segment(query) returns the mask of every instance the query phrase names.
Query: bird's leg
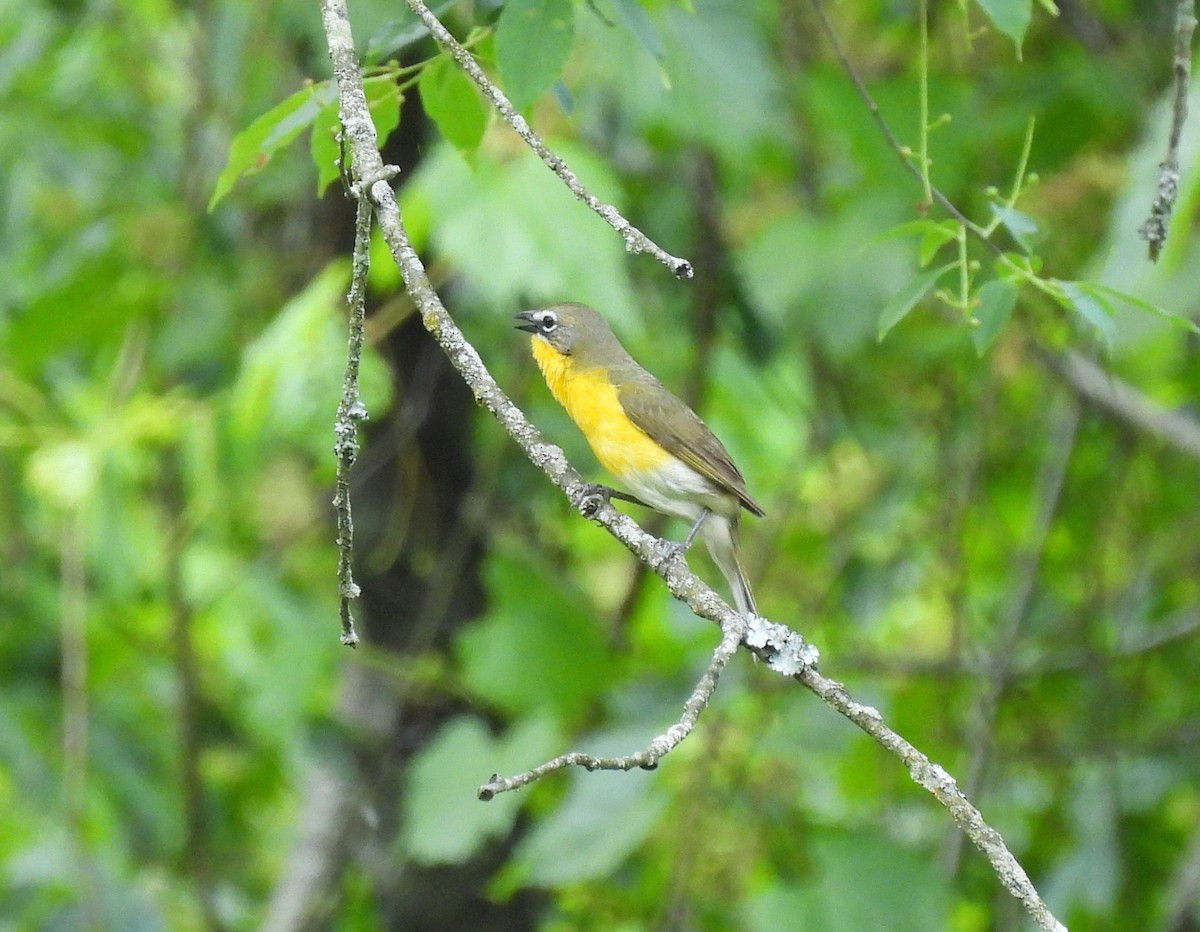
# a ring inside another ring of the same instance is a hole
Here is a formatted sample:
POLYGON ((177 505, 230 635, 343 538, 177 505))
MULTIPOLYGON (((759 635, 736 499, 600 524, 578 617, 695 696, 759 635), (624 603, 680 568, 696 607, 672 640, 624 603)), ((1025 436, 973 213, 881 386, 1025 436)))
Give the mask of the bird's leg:
POLYGON ((586 517, 593 517, 601 506, 615 499, 629 502, 647 507, 644 502, 634 496, 616 489, 597 483, 587 483, 582 488, 572 499, 572 504, 586 517))
POLYGON ((683 555, 689 550, 701 528, 712 512, 708 507, 703 507, 697 518, 682 542, 675 542, 667 540, 660 541, 659 546, 660 552, 664 561, 683 555))

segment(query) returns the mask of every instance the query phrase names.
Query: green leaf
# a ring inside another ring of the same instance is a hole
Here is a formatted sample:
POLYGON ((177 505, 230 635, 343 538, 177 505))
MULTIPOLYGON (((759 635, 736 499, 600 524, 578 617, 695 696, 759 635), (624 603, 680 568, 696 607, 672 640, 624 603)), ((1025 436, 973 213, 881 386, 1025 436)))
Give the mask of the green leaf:
POLYGON ((571 0, 510 0, 501 12, 496 29, 496 47, 497 63, 507 95, 518 110, 523 110, 549 89, 560 76, 572 49, 574 34, 574 10, 571 0))
POLYGON ((1018 57, 1032 16, 1032 0, 975 0, 997 29, 1012 39, 1017 49, 1018 57))
POLYGON ((1079 285, 1084 291, 1097 297, 1105 297, 1117 300, 1143 311, 1151 313, 1162 318, 1176 326, 1194 333, 1200 333, 1200 326, 1190 319, 1166 309, 1150 301, 1103 284, 1080 281, 1079 285))
POLYGON ((474 855, 489 839, 508 832, 525 797, 514 793, 501 794, 484 804, 477 800, 477 789, 492 773, 514 773, 538 763, 554 753, 561 737, 547 719, 522 719, 503 738, 495 738, 477 717, 461 716, 446 723, 413 760, 409 770, 409 788, 403 799, 404 815, 402 841, 407 855, 424 864, 459 863, 474 855))
MULTIPOLYGON (((312 280, 289 300, 244 351, 240 369, 229 393, 227 431, 241 443, 255 437, 259 442, 301 444, 318 456, 328 450, 328 444, 313 422, 324 423, 328 399, 340 392, 346 344, 345 293, 350 277, 349 258, 332 259, 312 280)), ((389 381, 374 351, 364 353, 360 377, 364 401, 372 412, 386 402, 389 381)))
POLYGON ((612 671, 612 657, 603 633, 592 617, 579 608, 578 593, 570 590, 551 572, 521 556, 493 553, 485 565, 489 598, 488 614, 461 632, 456 641, 464 685, 477 697, 512 714, 547 709, 566 719, 579 713, 605 689, 612 671))
MULTIPOLYGON (((377 62, 387 55, 394 56, 429 34, 426 26, 410 8, 401 7, 397 17, 383 25, 369 40, 364 58, 368 61, 377 62)), ((426 4, 432 13, 439 17, 458 0, 440 0, 426 4)))
MULTIPOLYGON (((318 197, 323 194, 328 185, 339 176, 343 152, 337 138, 340 127, 338 102, 334 102, 324 107, 313 122, 310 144, 310 155, 318 173, 317 190, 318 197)), ((343 157, 349 160, 348 148, 343 157)))
POLYGON ((1060 304, 1077 313, 1095 329, 1106 345, 1110 347, 1116 335, 1116 329, 1112 317, 1113 309, 1111 303, 1103 296, 1089 293, 1084 283, 1073 281, 1052 280, 1061 292, 1060 304))
MULTIPOLYGON (((637 772, 578 774, 562 806, 550 817, 540 820, 515 854, 513 868, 527 885, 550 887, 611 875, 648 834, 663 810, 665 798, 652 792, 656 783, 648 774, 637 772)), ((627 753, 634 748, 627 743, 618 753, 627 753)), ((631 736, 627 740, 636 743, 637 739, 631 736)))
POLYGON ((885 306, 879 318, 877 339, 881 342, 889 331, 906 316, 912 309, 934 286, 943 275, 953 268, 957 267, 957 263, 949 263, 938 268, 922 273, 911 280, 896 293, 885 306))
POLYGON ((926 230, 921 238, 919 246, 919 267, 923 268, 927 266, 946 243, 956 238, 959 231, 958 224, 952 220, 941 223, 936 223, 926 230))
POLYGON ((448 55, 442 55, 428 64, 422 72, 419 82, 421 98, 426 112, 446 139, 459 151, 467 155, 477 148, 487 126, 489 111, 473 82, 448 55))
POLYGON ((867 243, 868 247, 908 236, 914 236, 923 235, 931 225, 938 225, 936 221, 925 219, 916 219, 894 225, 873 236, 867 243))
POLYGON ((936 221, 929 219, 919 219, 902 223, 891 227, 871 238, 867 245, 872 247, 892 240, 910 236, 920 237, 919 249, 920 259, 920 267, 925 267, 940 248, 957 235, 958 225, 957 221, 936 221))
POLYGON ((806 840, 806 852, 810 865, 803 881, 771 879, 762 892, 748 899, 743 908, 743 921, 737 925, 748 932, 779 932, 796 929, 819 929, 823 932, 858 932, 865 929, 886 929, 890 932, 913 932, 950 927, 950 899, 947 885, 929 859, 910 848, 866 834, 816 830, 806 840))
POLYGON ((1036 221, 1025 213, 1005 205, 993 203, 991 207, 993 214, 1009 232, 1025 252, 1033 253, 1033 246, 1031 237, 1038 233, 1038 227, 1036 221))
MULTIPOLYGON (((340 173, 338 164, 343 154, 337 138, 340 127, 338 100, 324 107, 314 121, 311 142, 311 155, 318 172, 317 192, 320 196, 332 181, 337 179, 340 173)), ((396 84, 394 75, 390 73, 364 79, 363 83, 371 118, 376 130, 378 147, 382 148, 388 137, 398 124, 403 97, 396 84)))
MULTIPOLYGON (((503 160, 480 158, 473 170, 450 146, 439 146, 427 156, 400 193, 406 220, 412 219, 411 235, 425 238, 455 269, 460 283, 495 313, 537 298, 548 303, 561 293, 604 309, 616 324, 641 322, 629 275, 629 261, 622 242, 590 212, 581 210, 573 196, 531 151, 526 150, 503 160)), ((561 139, 552 141, 555 149, 581 177, 586 177, 597 196, 622 207, 623 194, 611 167, 592 151, 561 139)))
POLYGON ((391 74, 377 78, 364 80, 364 86, 371 118, 376 130, 378 148, 382 149, 393 131, 398 126, 403 96, 391 74))
POLYGON ((276 152, 289 144, 297 135, 314 122, 325 106, 337 99, 337 88, 329 81, 303 88, 254 121, 244 130, 235 136, 231 144, 226 165, 218 178, 207 208, 210 213, 243 175, 255 174, 264 168, 276 152))
POLYGON ((661 63, 665 57, 664 45, 653 20, 643 6, 635 0, 614 0, 614 6, 621 20, 642 48, 661 63))
POLYGON ((996 279, 986 283, 978 290, 979 304, 973 317, 979 322, 971 334, 978 355, 982 357, 1010 318, 1016 303, 1018 288, 1014 283, 1006 279, 996 279))

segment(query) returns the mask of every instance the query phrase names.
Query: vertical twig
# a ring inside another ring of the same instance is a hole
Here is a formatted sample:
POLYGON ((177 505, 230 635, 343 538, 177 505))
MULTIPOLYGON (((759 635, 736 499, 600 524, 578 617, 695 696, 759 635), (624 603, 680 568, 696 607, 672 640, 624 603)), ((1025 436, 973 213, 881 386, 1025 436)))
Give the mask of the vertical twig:
POLYGON ((1150 261, 1157 261, 1167 236, 1169 222, 1179 191, 1179 167, 1178 150, 1183 127, 1188 115, 1187 97, 1190 75, 1192 38, 1197 22, 1194 12, 1194 0, 1177 0, 1175 23, 1175 45, 1173 61, 1174 97, 1167 152, 1159 167, 1159 177, 1156 192, 1148 218, 1138 227, 1138 234, 1148 242, 1148 250, 1150 261))
POLYGON ((87 584, 85 564, 85 521, 81 510, 77 507, 65 516, 61 533, 60 553, 63 720, 63 762, 64 802, 68 832, 75 851, 76 868, 79 872, 83 918, 86 928, 100 929, 100 909, 87 838, 87 818, 86 814, 89 729, 87 630, 87 584))
MULTIPOLYGON (((215 902, 208 821, 205 816, 204 794, 200 766, 202 747, 198 724, 200 713, 200 677, 192 634, 194 614, 185 595, 182 574, 183 551, 189 530, 181 520, 172 537, 166 556, 164 594, 170 613, 171 638, 180 691, 178 711, 179 764, 184 826, 182 862, 195 888, 204 928, 213 932, 223 928, 215 902)), ((170 454, 164 464, 164 480, 161 493, 163 507, 169 515, 184 515, 185 506, 181 489, 182 479, 178 457, 170 454)))
POLYGON ((929 39, 927 0, 920 0, 918 13, 920 25, 919 37, 919 115, 920 123, 918 156, 924 195, 923 201, 926 208, 933 204, 932 184, 930 175, 929 140, 930 121, 929 116, 929 39))
POLYGON ((359 596, 360 590, 353 578, 353 526, 349 474, 358 453, 357 424, 369 415, 359 396, 358 374, 364 344, 365 294, 367 275, 369 268, 369 247, 372 213, 369 199, 363 192, 357 192, 357 209, 351 287, 347 298, 350 310, 348 352, 341 399, 339 403, 334 427, 335 439, 334 452, 337 459, 334 504, 337 512, 338 582, 340 600, 341 644, 353 647, 358 643, 350 602, 359 596))

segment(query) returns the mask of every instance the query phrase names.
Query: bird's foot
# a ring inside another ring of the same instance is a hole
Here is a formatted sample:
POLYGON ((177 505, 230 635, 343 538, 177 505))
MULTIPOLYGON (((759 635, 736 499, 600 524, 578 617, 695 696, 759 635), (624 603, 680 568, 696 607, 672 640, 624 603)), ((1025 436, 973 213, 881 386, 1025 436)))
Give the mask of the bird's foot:
POLYGON ((683 542, 678 542, 665 539, 659 539, 654 546, 656 556, 658 565, 664 565, 678 557, 683 557, 688 548, 683 542))
POLYGON ((593 517, 599 510, 602 505, 607 504, 614 500, 624 501, 647 507, 640 499, 628 493, 597 483, 586 483, 572 499, 572 504, 586 517, 593 517))
POLYGON ((572 505, 585 517, 593 517, 604 504, 608 504, 613 496, 614 490, 601 484, 595 483, 587 483, 572 497, 572 505))

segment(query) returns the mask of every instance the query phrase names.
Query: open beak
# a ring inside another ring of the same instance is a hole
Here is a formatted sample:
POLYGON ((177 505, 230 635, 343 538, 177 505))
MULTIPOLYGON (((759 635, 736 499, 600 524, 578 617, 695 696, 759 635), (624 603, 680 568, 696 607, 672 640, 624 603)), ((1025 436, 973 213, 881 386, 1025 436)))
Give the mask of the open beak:
POLYGON ((515 324, 517 329, 530 333, 537 333, 537 326, 533 321, 534 311, 524 311, 515 315, 515 319, 523 322, 515 324))

